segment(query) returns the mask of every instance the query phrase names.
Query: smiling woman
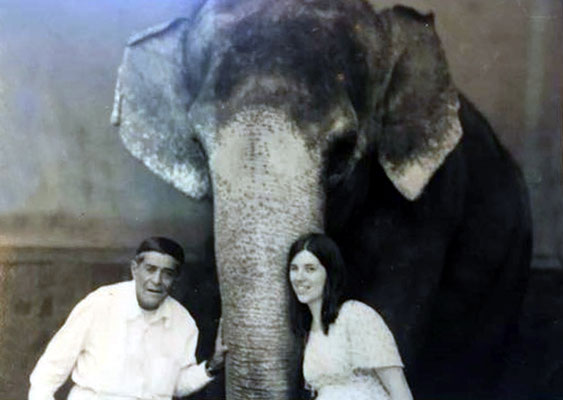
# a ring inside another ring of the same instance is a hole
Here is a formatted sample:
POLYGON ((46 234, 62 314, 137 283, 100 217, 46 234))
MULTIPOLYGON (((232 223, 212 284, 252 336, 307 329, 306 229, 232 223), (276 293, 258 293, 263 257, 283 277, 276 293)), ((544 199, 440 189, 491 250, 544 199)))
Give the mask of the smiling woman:
POLYGON ((289 275, 292 287, 300 302, 311 306, 314 304, 322 305, 322 297, 327 275, 326 270, 319 262, 318 258, 310 252, 306 250, 301 250, 293 259, 289 268, 289 275))
POLYGON ((345 265, 337 245, 325 235, 313 233, 299 238, 290 248, 288 259, 288 277, 293 291, 290 295, 291 319, 293 331, 304 346, 302 362, 305 385, 317 400, 345 399, 368 400, 413 400, 403 372, 403 364, 392 333, 376 311, 361 302, 352 300, 343 302, 342 290, 345 265))

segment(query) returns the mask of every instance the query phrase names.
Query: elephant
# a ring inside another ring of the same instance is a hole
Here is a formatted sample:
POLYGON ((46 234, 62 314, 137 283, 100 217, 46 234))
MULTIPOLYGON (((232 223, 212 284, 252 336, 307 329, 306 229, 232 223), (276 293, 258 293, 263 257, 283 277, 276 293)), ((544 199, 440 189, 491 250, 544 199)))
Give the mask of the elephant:
MULTIPOLYGON (((190 16, 165 23, 133 36, 129 41, 118 74, 112 118, 127 149, 157 175, 191 198, 212 202, 215 258, 219 288, 204 300, 221 304, 224 340, 229 349, 225 375, 227 399, 293 399, 299 377, 300 347, 289 329, 286 254, 291 243, 302 234, 312 231, 327 232, 339 245, 348 266, 346 297, 362 300, 379 311, 395 335, 415 397, 436 399, 494 395, 505 355, 505 346, 515 335, 520 304, 525 291, 531 255, 531 225, 527 189, 517 165, 496 138, 488 122, 452 82, 444 52, 434 26, 434 16, 401 6, 379 10, 368 0, 204 0, 190 16)), ((216 319, 217 314, 197 318, 216 319)))

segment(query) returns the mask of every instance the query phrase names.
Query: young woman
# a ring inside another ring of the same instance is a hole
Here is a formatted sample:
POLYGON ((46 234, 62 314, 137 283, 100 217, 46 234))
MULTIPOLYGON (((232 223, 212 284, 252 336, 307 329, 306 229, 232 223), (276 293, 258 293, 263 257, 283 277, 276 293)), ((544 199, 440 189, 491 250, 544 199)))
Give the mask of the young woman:
POLYGON ((403 365, 393 335, 377 312, 363 303, 352 300, 341 302, 345 267, 338 246, 327 236, 313 233, 300 238, 291 246, 288 257, 288 276, 292 289, 290 296, 290 307, 292 328, 297 337, 305 343, 302 368, 307 388, 316 396, 316 400, 346 399, 363 400, 412 400, 412 396, 403 373, 403 365))

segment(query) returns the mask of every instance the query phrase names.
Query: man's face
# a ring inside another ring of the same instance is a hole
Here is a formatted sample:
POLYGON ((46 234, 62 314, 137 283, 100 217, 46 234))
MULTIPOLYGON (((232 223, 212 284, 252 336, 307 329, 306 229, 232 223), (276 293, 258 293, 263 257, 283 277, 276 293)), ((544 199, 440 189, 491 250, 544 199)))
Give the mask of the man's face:
POLYGON ((154 310, 158 308, 162 302, 168 295, 170 289, 178 272, 178 263, 172 256, 154 251, 148 251, 138 255, 132 263, 131 268, 132 273, 135 283, 137 300, 140 307, 147 310, 154 310))

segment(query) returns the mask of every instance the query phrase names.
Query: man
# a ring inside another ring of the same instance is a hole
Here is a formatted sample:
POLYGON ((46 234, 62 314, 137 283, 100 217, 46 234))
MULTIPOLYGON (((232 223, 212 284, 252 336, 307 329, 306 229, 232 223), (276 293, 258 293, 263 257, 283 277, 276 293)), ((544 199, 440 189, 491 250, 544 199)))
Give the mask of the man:
POLYGON ((217 336, 214 354, 210 361, 196 364, 195 351, 198 339, 198 329, 188 311, 167 295, 184 261, 184 254, 180 245, 168 238, 154 237, 145 240, 141 243, 131 264, 133 280, 102 287, 93 292, 77 304, 63 326, 53 338, 30 376, 31 385, 28 400, 53 400, 55 391, 63 384, 71 373, 74 384, 67 400, 169 400, 173 396, 183 396, 199 390, 223 367, 225 350, 222 344, 220 327, 217 336))

